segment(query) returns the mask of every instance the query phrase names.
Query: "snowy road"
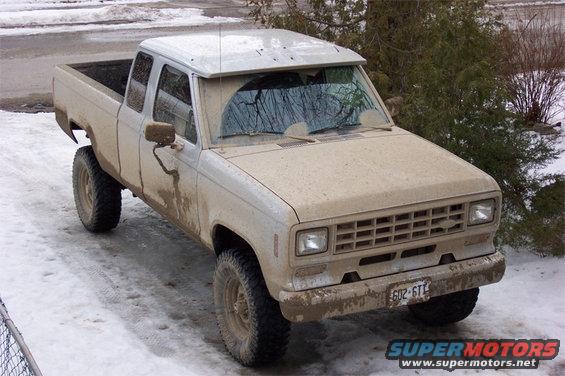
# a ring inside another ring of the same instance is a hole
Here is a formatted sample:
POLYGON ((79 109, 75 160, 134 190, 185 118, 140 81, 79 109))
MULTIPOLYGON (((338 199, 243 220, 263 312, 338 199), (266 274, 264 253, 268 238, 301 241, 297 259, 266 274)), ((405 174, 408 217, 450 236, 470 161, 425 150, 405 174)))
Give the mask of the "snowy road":
MULTIPOLYGON (((75 213, 71 185, 71 163, 76 146, 57 127, 53 114, 18 114, 0 112, 0 268, 0 294, 46 376, 109 375, 274 374, 345 374, 400 373, 397 362, 383 359, 388 340, 398 338, 565 338, 565 324, 562 315, 565 310, 565 266, 562 259, 542 259, 527 253, 509 252, 507 275, 500 284, 482 288, 476 313, 460 324, 445 329, 427 329, 417 324, 405 309, 372 312, 293 326, 291 343, 286 358, 276 367, 257 370, 244 369, 233 362, 224 349, 215 325, 210 289, 214 258, 198 245, 184 236, 141 202, 125 191, 123 215, 118 229, 106 235, 93 235, 84 230, 75 213)), ((561 375, 565 373, 564 349, 556 360, 543 362, 538 372, 522 372, 528 374, 561 375)), ((500 371, 497 375, 518 373, 500 371)))
POLYGON ((168 8, 165 3, 160 3, 149 0, 121 0, 101 2, 97 1, 69 2, 46 2, 14 3, 4 0, 0 0, 0 5, 4 6, 0 14, 0 36, 31 35, 39 34, 76 32, 80 31, 123 30, 163 27, 183 27, 210 24, 241 22, 240 18, 226 17, 211 17, 204 15, 204 9, 194 8, 170 4, 168 8))
POLYGON ((225 24, 225 28, 250 27, 244 20, 248 13, 244 0, 43 0, 0 0, 0 108, 24 110, 22 106, 35 107, 51 106, 51 79, 54 66, 58 64, 129 58, 133 56, 139 42, 148 38, 185 33, 191 30, 206 28, 217 28, 218 23, 225 24))

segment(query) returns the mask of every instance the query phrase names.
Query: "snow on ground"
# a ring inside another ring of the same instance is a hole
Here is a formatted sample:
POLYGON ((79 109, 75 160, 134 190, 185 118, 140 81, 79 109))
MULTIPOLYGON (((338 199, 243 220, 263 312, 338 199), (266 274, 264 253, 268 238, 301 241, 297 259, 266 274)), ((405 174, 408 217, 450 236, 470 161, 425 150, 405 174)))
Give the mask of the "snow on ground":
MULTIPOLYGON (((459 324, 439 329, 426 328, 417 323, 404 308, 391 311, 381 310, 317 322, 294 325, 288 353, 279 365, 257 370, 247 370, 233 362, 224 349, 214 321, 211 286, 214 257, 184 236, 140 201, 125 192, 122 218, 119 226, 109 234, 90 234, 84 230, 75 213, 71 184, 71 164, 76 147, 56 125, 53 114, 19 114, 0 111, 0 217, 0 294, 36 359, 45 376, 110 375, 273 374, 418 374, 422 371, 400 371, 397 362, 383 359, 388 340, 397 338, 565 338, 565 295, 563 291, 565 268, 564 259, 541 258, 526 252, 507 251, 508 264, 507 275, 500 283, 482 288, 477 308, 473 315, 459 324)), ((565 368, 564 349, 556 360, 542 362, 540 370, 533 373, 543 375, 563 375, 565 368)), ((534 374, 530 371, 488 371, 495 375, 534 374)), ((477 374, 473 371, 456 371, 456 374, 477 374)))
POLYGON ((539 1, 531 0, 520 2, 522 1, 510 0, 491 0, 487 6, 494 7, 513 8, 530 7, 539 6, 562 5, 564 0, 543 0, 539 1))
POLYGON ((58 9, 84 7, 97 7, 104 5, 126 4, 131 3, 138 4, 155 2, 155 0, 0 0, 0 6, 3 11, 17 11, 26 10, 49 9, 57 8, 58 9))
POLYGON ((549 165, 541 169, 539 173, 546 174, 558 174, 565 175, 565 127, 565 122, 562 122, 563 126, 561 128, 557 128, 560 133, 556 136, 558 137, 557 141, 556 146, 561 152, 558 158, 549 165))
MULTIPOLYGON (((147 27, 193 26, 214 23, 228 23, 241 22, 240 18, 226 17, 208 17, 203 15, 203 10, 192 8, 180 8, 152 7, 142 2, 135 1, 135 5, 128 1, 113 1, 99 2, 87 1, 75 3, 55 2, 49 2, 29 3, 25 0, 21 2, 8 1, 0 10, 0 36, 26 35, 30 34, 71 32, 92 30, 119 29, 137 29, 147 27), (64 5, 68 5, 56 8, 55 5, 64 5), (74 3, 74 7, 67 6, 74 3)), ((0 7, 2 4, 6 0, 0 0, 0 7)))
MULTIPOLYGON (((557 141, 556 145, 561 152, 557 160, 556 160, 548 166, 540 170, 541 173, 546 174, 558 174, 565 175, 565 96, 564 94, 552 108, 552 118, 548 122, 551 126, 560 122, 562 126, 554 128, 560 133, 557 136, 557 141)), ((561 85, 565 86, 565 71, 561 71, 561 76, 563 79, 561 85)))

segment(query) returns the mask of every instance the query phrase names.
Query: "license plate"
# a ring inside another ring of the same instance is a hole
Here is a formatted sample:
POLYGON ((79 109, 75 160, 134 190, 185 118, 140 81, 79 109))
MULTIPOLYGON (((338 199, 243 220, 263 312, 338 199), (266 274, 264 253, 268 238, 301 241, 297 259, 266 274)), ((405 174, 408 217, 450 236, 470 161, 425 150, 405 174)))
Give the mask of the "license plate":
POLYGON ((393 307, 424 302, 430 299, 430 279, 423 279, 415 281, 391 285, 388 290, 388 306, 393 307))

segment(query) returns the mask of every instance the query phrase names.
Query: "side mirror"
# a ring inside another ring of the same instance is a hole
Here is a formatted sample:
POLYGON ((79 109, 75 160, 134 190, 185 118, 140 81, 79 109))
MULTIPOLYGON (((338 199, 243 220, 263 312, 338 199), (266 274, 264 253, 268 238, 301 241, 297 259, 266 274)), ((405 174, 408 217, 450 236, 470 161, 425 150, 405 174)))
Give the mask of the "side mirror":
POLYGON ((158 122, 151 122, 145 125, 144 133, 145 139, 150 142, 154 142, 161 146, 166 146, 174 144, 175 138, 175 129, 173 125, 168 123, 158 122))

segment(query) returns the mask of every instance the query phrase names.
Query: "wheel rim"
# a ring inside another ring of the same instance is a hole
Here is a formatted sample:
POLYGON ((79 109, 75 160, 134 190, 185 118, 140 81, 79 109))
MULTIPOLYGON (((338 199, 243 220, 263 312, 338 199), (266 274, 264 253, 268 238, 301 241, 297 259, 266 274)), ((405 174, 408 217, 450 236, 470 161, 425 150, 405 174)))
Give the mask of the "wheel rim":
POLYGON ((93 194, 92 185, 89 173, 87 169, 83 167, 80 172, 79 181, 79 195, 82 207, 88 216, 90 216, 92 212, 93 204, 93 194))
POLYGON ((249 307, 247 299, 245 295, 244 288, 238 278, 234 276, 227 283, 224 298, 225 296, 225 307, 228 324, 232 332, 241 340, 243 340, 247 338, 249 334, 249 307))

